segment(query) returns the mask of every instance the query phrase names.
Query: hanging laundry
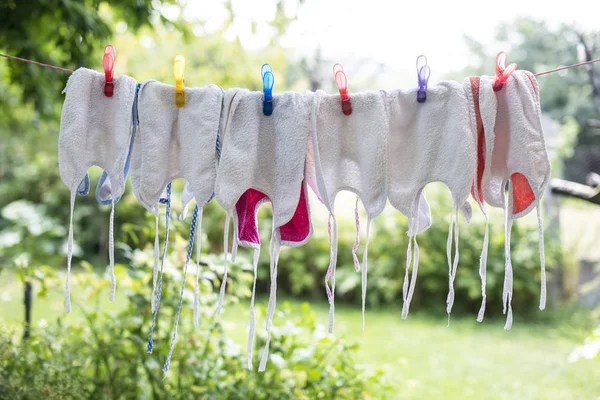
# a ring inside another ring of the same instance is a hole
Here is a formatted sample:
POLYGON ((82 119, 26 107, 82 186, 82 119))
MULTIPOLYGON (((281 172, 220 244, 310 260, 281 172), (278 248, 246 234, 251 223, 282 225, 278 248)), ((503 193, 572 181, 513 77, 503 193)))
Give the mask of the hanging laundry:
POLYGON ((186 88, 186 104, 181 109, 174 104, 175 90, 173 86, 154 81, 147 81, 142 84, 139 94, 139 106, 140 134, 136 136, 134 145, 131 176, 133 192, 140 203, 149 211, 155 212, 160 197, 167 184, 178 178, 183 178, 187 184, 188 192, 193 194, 198 204, 203 205, 210 200, 213 193, 216 174, 216 154, 215 150, 222 102, 222 89, 214 84, 203 88, 186 88))
MULTIPOLYGON (((258 370, 264 370, 268 359, 270 336, 276 299, 277 262, 281 245, 300 246, 310 238, 312 231, 304 181, 304 168, 309 125, 309 112, 313 94, 287 92, 280 95, 272 94, 272 113, 266 116, 263 111, 263 93, 244 90, 235 90, 226 94, 226 104, 227 112, 222 141, 223 145, 221 161, 218 168, 215 193, 217 201, 227 212, 225 232, 225 261, 227 262, 229 218, 234 215, 234 247, 238 245, 254 248, 254 259, 255 281, 260 245, 256 221, 258 208, 264 201, 271 201, 273 210, 273 224, 270 249, 271 269, 270 274, 271 284, 267 318, 267 341, 258 370)), ((250 336, 248 346, 248 365, 251 369, 254 318, 253 297, 251 304, 250 336)), ((222 306, 227 270, 225 270, 219 299, 218 312, 222 306)))
POLYGON ((311 120, 311 143, 309 143, 306 169, 310 185, 320 200, 327 208, 330 214, 329 229, 331 246, 330 251, 330 263, 326 278, 326 286, 330 305, 329 332, 333 331, 334 298, 335 294, 335 272, 337 260, 337 224, 334 207, 336 195, 342 190, 347 190, 355 193, 364 205, 368 216, 366 246, 363 254, 362 277, 363 319, 364 325, 364 304, 366 293, 368 238, 371 221, 384 210, 387 196, 387 143, 388 129, 385 96, 380 92, 370 91, 349 96, 352 112, 346 115, 341 107, 340 96, 318 91, 315 95, 311 120))
POLYGON ((482 299, 482 303, 477 317, 478 323, 482 321, 485 313, 487 296, 486 293, 487 260, 489 237, 489 218, 487 209, 483 200, 482 183, 482 178, 485 170, 489 171, 491 164, 491 156, 493 149, 493 127, 496 115, 497 103, 493 87, 494 82, 492 78, 485 76, 480 77, 472 77, 464 80, 465 91, 469 99, 469 103, 471 114, 471 120, 472 128, 475 133, 476 148, 477 154, 477 165, 471 190, 472 196, 475 200, 485 218, 485 227, 482 250, 480 258, 479 273, 481 281, 482 299), (491 140, 485 140, 484 129, 490 130, 487 135, 490 135, 491 140), (481 109, 487 110, 485 114, 481 114, 481 109))
POLYGON ((147 351, 152 353, 152 335, 160 305, 163 271, 167 252, 172 201, 172 180, 184 178, 182 220, 187 215, 188 205, 195 198, 182 283, 170 348, 163 370, 168 371, 175 344, 188 267, 196 245, 196 276, 193 325, 198 325, 198 284, 203 206, 214 197, 227 213, 224 232, 224 270, 216 313, 221 312, 227 283, 229 255, 229 225, 233 216, 232 261, 239 245, 254 249, 253 263, 254 277, 251 300, 247 358, 248 369, 252 369, 255 324, 254 305, 260 245, 257 216, 260 205, 272 202, 273 216, 270 246, 270 289, 266 324, 267 338, 258 371, 266 370, 276 299, 278 260, 281 246, 299 247, 313 236, 307 186, 328 209, 329 263, 325 279, 327 295, 330 304, 329 331, 333 331, 338 238, 335 199, 341 189, 356 193, 356 239, 351 251, 356 271, 361 271, 363 330, 367 282, 369 234, 372 220, 383 211, 387 200, 409 220, 402 317, 406 319, 415 290, 419 263, 417 235, 432 226, 431 211, 423 190, 428 183, 440 181, 450 189, 453 203, 447 240, 448 277, 447 314, 451 313, 454 300, 454 285, 459 259, 459 210, 469 223, 472 213, 468 198, 471 193, 487 221, 479 265, 483 301, 477 319, 482 321, 486 304, 486 276, 489 230, 487 205, 504 209, 505 258, 504 311, 507 315, 505 329, 511 329, 513 276, 510 241, 512 222, 536 208, 540 239, 539 245, 542 281, 539 309, 544 309, 546 298, 543 231, 539 203, 549 179, 550 167, 542 130, 539 88, 535 76, 528 71, 515 71, 517 65, 504 66, 505 54, 498 54, 496 77, 470 77, 461 82, 444 82, 428 87, 430 69, 424 56, 417 58, 419 89, 349 93, 345 70, 337 63, 333 70, 340 94, 329 95, 321 91, 273 95, 274 75, 268 63, 262 67, 263 93, 234 88, 225 92, 219 87, 183 88, 184 58, 179 54, 174 61, 176 87, 149 80, 140 85, 128 76, 113 77, 114 49, 107 45, 104 58, 105 76, 84 68, 75 71, 66 85, 59 141, 59 166, 61 178, 71 191, 65 308, 70 311, 69 283, 73 246, 73 212, 76 195, 87 195, 91 189, 87 169, 94 164, 104 169, 95 193, 98 203, 111 205, 109 259, 113 270, 111 300, 115 294, 114 257, 114 206, 123 194, 130 165, 134 197, 149 211, 154 213, 156 226, 152 308, 153 316, 147 351), (361 262, 357 256, 360 235, 359 200, 367 211, 366 242, 361 262), (159 246, 159 205, 166 205, 166 235, 161 257, 159 246))
POLYGON ((525 216, 535 207, 537 211, 540 240, 540 253, 542 284, 540 299, 540 309, 545 308, 545 270, 542 223, 539 210, 541 198, 549 179, 550 165, 542 131, 539 89, 535 76, 527 71, 515 71, 499 91, 490 90, 493 78, 470 78, 470 83, 474 93, 478 93, 478 102, 473 103, 474 114, 479 117, 477 121, 478 173, 473 190, 475 198, 482 204, 486 203, 505 210, 505 251, 506 255, 505 278, 503 293, 504 310, 507 315, 506 330, 512 326, 512 264, 510 256, 510 232, 513 220, 525 216), (508 188, 508 200, 504 194, 508 188))
MULTIPOLYGON (((184 178, 188 190, 196 199, 196 203, 201 207, 211 199, 216 175, 216 160, 215 151, 222 99, 222 89, 214 84, 203 88, 186 88, 186 105, 180 109, 175 103, 175 90, 173 86, 154 81, 147 81, 142 84, 139 95, 140 134, 136 137, 133 153, 131 177, 133 193, 141 204, 148 210, 154 213, 158 226, 158 209, 159 199, 167 184, 178 178, 184 178)), ((182 200, 187 202, 190 197, 182 195, 182 200)), ((155 235, 158 240, 158 230, 155 235)))
MULTIPOLYGON (((216 144, 222 105, 223 91, 219 86, 212 85, 202 88, 185 88, 185 102, 182 108, 176 103, 176 88, 156 81, 145 81, 141 86, 139 93, 139 118, 140 134, 135 137, 132 164, 132 186, 134 194, 140 203, 149 211, 154 213, 156 222, 155 243, 155 258, 153 280, 153 320, 155 320, 160 304, 162 275, 168 242, 169 213, 171 204, 171 181, 182 177, 185 181, 188 195, 183 200, 187 202, 191 193, 195 199, 198 209, 194 210, 195 217, 192 225, 196 224, 199 212, 201 217, 202 207, 212 198, 216 173, 216 144), (166 186, 168 191, 164 201, 167 205, 167 234, 159 271, 158 267, 158 208, 166 186)), ((152 329, 149 337, 148 352, 152 352, 152 329)), ((185 264, 183 286, 190 258, 188 256, 185 264)), ((201 238, 201 225, 196 234, 194 226, 192 232, 201 238)), ((195 238, 191 233, 189 255, 195 238)), ((173 342, 177 336, 174 332, 173 342)), ((168 369, 168 362, 164 367, 168 369)))
MULTIPOLYGON (((67 248, 66 312, 70 312, 70 295, 69 284, 73 245, 73 211, 77 192, 86 192, 85 187, 89 187, 88 169, 95 165, 104 169, 110 181, 112 210, 110 218, 112 227, 114 219, 114 204, 125 190, 125 168, 132 131, 132 108, 135 96, 136 82, 133 78, 123 75, 113 79, 115 96, 107 97, 104 93, 105 76, 96 72, 85 68, 80 68, 71 75, 63 92, 66 96, 62 111, 60 129, 58 154, 60 175, 62 180, 71 190, 69 232, 67 248)), ((116 281, 114 272, 112 228, 110 234, 110 260, 113 267, 112 276, 111 300, 114 300, 116 281)))
POLYGON ((438 181, 443 182, 451 191, 453 203, 448 241, 449 287, 448 312, 450 312, 453 300, 453 284, 458 262, 458 211, 468 198, 472 182, 476 159, 475 152, 474 135, 471 127, 467 96, 462 85, 456 82, 448 81, 427 88, 427 100, 420 104, 416 99, 415 90, 397 90, 388 93, 390 126, 389 145, 389 192, 388 197, 392 206, 409 217, 409 241, 403 290, 404 302, 402 316, 406 318, 414 291, 418 269, 419 248, 416 239, 417 234, 427 229, 432 224, 427 202, 423 195, 423 190, 427 184, 438 181), (453 225, 454 231, 455 250, 454 261, 450 258, 453 225), (409 286, 408 273, 412 263, 412 277, 409 286))

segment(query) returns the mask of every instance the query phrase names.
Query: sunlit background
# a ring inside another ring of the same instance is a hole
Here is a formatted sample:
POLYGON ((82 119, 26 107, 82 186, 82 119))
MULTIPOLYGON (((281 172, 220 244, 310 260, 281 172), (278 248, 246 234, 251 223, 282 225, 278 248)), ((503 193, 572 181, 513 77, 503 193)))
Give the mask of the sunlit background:
MULTIPOLYGON (((0 399, 63 398, 371 399, 594 399, 600 397, 600 205, 600 63, 539 77, 545 136, 552 167, 552 179, 543 200, 549 307, 538 310, 540 286, 537 220, 533 214, 515 222, 512 233, 512 261, 515 273, 512 331, 504 331, 502 300, 505 261, 502 211, 492 210, 487 282, 488 308, 483 323, 475 322, 482 298, 478 271, 485 221, 474 202, 471 225, 460 219, 460 263, 455 283, 456 299, 450 320, 446 314, 448 271, 446 252, 451 196, 445 185, 431 184, 426 189, 434 224, 418 238, 421 255, 417 285, 408 320, 401 319, 408 220, 390 206, 374 221, 371 230, 365 331, 361 330, 361 278, 354 268, 351 250, 355 241, 355 195, 341 193, 335 201, 339 232, 335 333, 327 334, 328 310, 324 280, 330 256, 326 208, 311 194, 310 203, 314 236, 304 247, 282 250, 278 270, 277 308, 266 373, 256 372, 265 341, 265 314, 269 293, 270 206, 260 207, 259 222, 262 244, 257 283, 257 319, 252 371, 247 370, 247 348, 252 280, 252 252, 242 247, 230 267, 224 312, 218 318, 214 314, 223 272, 224 211, 213 201, 204 207, 200 260, 198 326, 194 327, 195 258, 188 267, 176 343, 168 374, 163 372, 173 335, 190 233, 190 216, 181 219, 182 180, 175 180, 170 237, 152 354, 145 353, 152 320, 151 301, 155 219, 140 206, 130 189, 117 204, 115 221, 117 297, 111 304, 108 260, 110 207, 97 205, 93 194, 77 198, 75 210, 75 253, 71 286, 73 312, 63 313, 69 192, 58 176, 57 146, 66 73, 0 58, 0 399)), ((238 1, 69 1, 9 0, 0 4, 0 52, 71 68, 84 66, 102 71, 103 46, 110 43, 116 48, 115 74, 174 84, 173 59, 178 53, 186 56, 185 85, 192 88, 211 84, 262 91, 261 65, 271 63, 275 77, 274 92, 314 90, 337 92, 331 66, 343 63, 351 92, 417 87, 416 57, 426 55, 432 72, 429 84, 476 75, 494 75, 496 53, 506 51, 508 61, 535 73, 600 57, 599 8, 590 1, 576 0, 554 6, 549 1, 461 1, 439 2, 276 0, 238 1)), ((366 216, 361 204, 359 259, 364 252, 366 216)), ((161 209, 160 248, 165 240, 165 208, 161 209)), ((93 192, 101 170, 94 166, 90 171, 93 192)))
MULTIPOLYGON (((306 0, 300 8, 297 1, 283 1, 284 16, 296 19, 277 41, 282 47, 293 50, 298 56, 311 56, 315 50, 320 47, 325 57, 342 62, 363 60, 374 63, 383 64, 386 68, 408 70, 412 73, 414 61, 417 55, 426 53, 433 68, 432 80, 441 80, 446 73, 466 67, 471 60, 471 54, 464 41, 464 36, 473 37, 485 45, 493 48, 499 45, 494 37, 499 24, 512 22, 519 17, 534 17, 545 22, 552 28, 565 23, 586 30, 597 28, 597 19, 594 12, 585 12, 590 2, 580 0, 567 3, 569 7, 552 7, 545 1, 526 1, 508 0, 498 4, 469 1, 394 2, 381 0, 367 1, 328 1, 306 0)), ((249 1, 230 1, 235 18, 223 37, 230 41, 239 38, 243 47, 251 52, 263 50, 277 32, 269 27, 269 22, 273 20, 277 11, 277 4, 271 0, 249 1)), ((165 17, 174 20, 181 17, 193 24, 200 24, 193 29, 196 34, 210 33, 220 30, 229 17, 223 1, 190 1, 183 7, 167 5, 160 8, 165 17)))
MULTIPOLYGON (((320 48, 325 58, 341 63, 364 64, 383 69, 377 72, 387 75, 384 81, 392 86, 407 75, 414 75, 415 58, 421 54, 426 55, 432 68, 431 82, 441 81, 447 73, 465 68, 474 60, 464 40, 465 36, 474 38, 493 51, 504 50, 504 44, 494 38, 500 24, 513 22, 520 17, 532 17, 545 21, 548 26, 555 28, 562 24, 568 24, 584 30, 592 30, 597 27, 597 18, 594 12, 584 12, 590 7, 589 2, 582 0, 570 1, 568 7, 551 7, 547 1, 527 1, 509 0, 498 4, 467 1, 396 2, 383 0, 363 1, 328 1, 306 0, 300 7, 297 1, 283 1, 284 16, 294 19, 284 34, 276 38, 276 43, 294 52, 296 56, 312 57, 316 49, 320 48)), ((267 47, 277 33, 268 23, 276 17, 277 4, 271 0, 249 1, 230 1, 235 18, 222 37, 229 41, 239 39, 245 50, 259 52, 267 47)), ((168 5, 161 7, 164 16, 174 20, 180 17, 195 25, 193 29, 196 34, 212 33, 221 29, 229 17, 223 1, 190 1, 183 7, 168 5)), ((489 74, 493 74, 494 59, 488 60, 489 74)))

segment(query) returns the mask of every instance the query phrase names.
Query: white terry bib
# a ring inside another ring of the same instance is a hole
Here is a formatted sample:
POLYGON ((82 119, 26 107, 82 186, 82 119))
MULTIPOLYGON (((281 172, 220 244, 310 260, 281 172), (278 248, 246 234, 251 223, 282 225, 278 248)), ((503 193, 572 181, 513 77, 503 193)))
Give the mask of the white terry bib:
POLYGON ((448 80, 428 88, 426 101, 422 103, 417 102, 416 90, 405 91, 397 90, 388 93, 389 103, 390 126, 388 163, 389 189, 388 198, 393 207, 409 217, 409 242, 404 289, 403 318, 407 316, 416 281, 419 252, 416 235, 431 226, 431 219, 426 201, 422 196, 424 187, 429 183, 439 181, 443 183, 450 189, 454 206, 451 218, 448 242, 449 282, 448 313, 452 306, 454 296, 453 283, 458 262, 458 220, 454 225, 453 220, 458 218, 458 210, 467 200, 471 189, 476 162, 475 139, 471 124, 468 99, 462 84, 448 80), (453 225, 454 229, 455 253, 454 262, 450 259, 453 225), (413 268, 410 289, 408 283, 408 271, 412 261, 413 268))
POLYGON ((218 168, 215 193, 217 201, 227 211, 231 213, 239 198, 249 189, 255 189, 267 195, 273 206, 273 221, 276 228, 281 227, 292 219, 296 209, 303 180, 309 117, 308 110, 310 97, 305 94, 289 92, 273 96, 273 114, 269 116, 262 115, 262 93, 239 90, 233 99, 223 134, 223 146, 221 162, 218 168))
MULTIPOLYGON (((117 203, 121 198, 113 196, 112 185, 110 179, 104 170, 96 187, 96 191, 95 195, 97 202, 103 205, 108 205, 113 202, 117 203)), ((136 91, 132 108, 132 133, 130 138, 124 170, 124 180, 126 181, 129 174, 129 170, 131 165, 131 158, 133 151, 133 146, 136 134, 137 126, 139 122, 138 113, 138 93, 140 84, 136 84, 136 91)), ((89 188, 89 180, 88 175, 80 185, 80 189, 84 183, 89 188)), ((87 195, 87 193, 78 193, 83 195, 87 195)))
POLYGON ((350 95, 352 113, 348 115, 343 114, 339 95, 329 95, 322 91, 318 91, 315 96, 311 121, 311 140, 308 145, 306 170, 307 182, 330 212, 330 217, 328 229, 330 236, 330 262, 325 281, 330 307, 329 331, 333 331, 333 322, 335 287, 335 272, 337 260, 337 226, 334 207, 336 195, 343 190, 354 192, 364 205, 368 217, 366 243, 361 267, 355 254, 358 244, 358 214, 356 210, 357 240, 353 248, 353 255, 356 271, 362 269, 362 299, 363 329, 366 288, 369 230, 371 221, 384 210, 387 197, 387 144, 388 128, 385 95, 381 92, 372 91, 350 95))
POLYGON ((518 70, 514 72, 505 85, 505 89, 496 92, 497 108, 494 130, 489 130, 494 133, 494 141, 490 168, 485 170, 482 183, 484 199, 490 205, 500 208, 504 207, 502 182, 511 179, 513 187, 513 208, 511 212, 511 218, 519 218, 527 214, 534 208, 541 197, 549 180, 550 170, 550 165, 542 130, 539 90, 536 78, 530 72, 518 70))
POLYGON ((527 71, 515 71, 500 91, 494 92, 487 89, 492 78, 482 77, 478 83, 477 78, 471 78, 471 87, 479 86, 479 102, 472 107, 479 114, 478 145, 485 150, 479 152, 478 166, 482 171, 474 184, 477 200, 482 204, 486 203, 505 210, 505 251, 506 255, 505 278, 503 293, 504 311, 507 315, 506 330, 512 327, 512 264, 510 254, 510 233, 513 219, 519 218, 527 214, 536 206, 540 239, 541 282, 540 309, 544 309, 546 300, 545 263, 542 224, 539 207, 539 203, 549 179, 550 167, 542 130, 539 88, 534 75, 527 71), (505 195, 505 188, 508 188, 508 200, 505 195))
MULTIPOLYGON (((159 272, 158 211, 160 202, 167 203, 167 210, 170 210, 170 182, 181 177, 185 180, 185 192, 182 197, 189 201, 190 194, 195 197, 200 213, 200 222, 202 207, 212 198, 216 173, 216 145, 223 94, 222 89, 214 84, 201 88, 185 88, 185 105, 180 108, 175 103, 175 87, 151 80, 143 83, 139 91, 138 98, 139 131, 134 142, 131 171, 132 187, 135 196, 144 207, 155 214, 155 255, 153 277, 153 299, 157 290, 160 292, 160 284, 166 251, 168 231, 159 272), (168 195, 164 194, 167 188, 168 195)), ((159 306, 160 293, 154 306, 154 320, 159 306)), ((201 226, 199 226, 199 237, 201 234, 201 226)))
MULTIPOLYGON (((152 353, 153 345, 152 336, 160 304, 164 263, 168 248, 169 224, 171 201, 171 181, 182 177, 185 181, 183 198, 186 202, 195 197, 196 203, 191 224, 190 238, 182 285, 185 285, 186 274, 191 255, 197 225, 199 239, 201 235, 202 207, 212 198, 216 173, 216 148, 223 95, 222 89, 214 84, 201 88, 185 88, 185 105, 179 108, 175 103, 175 87, 151 80, 143 83, 140 88, 138 96, 139 132, 135 139, 132 160, 132 187, 135 196, 144 207, 155 214, 155 243, 153 281, 153 319, 148 341, 148 352, 152 353), (167 214, 165 243, 161 258, 159 271, 158 211, 160 203, 166 203, 167 214)), ((168 358, 164 368, 168 369, 170 357, 174 346, 177 328, 174 333, 168 358)), ((176 328, 179 316, 177 312, 176 317, 176 328)))
MULTIPOLYGON (((297 215, 303 198, 304 184, 304 169, 309 126, 309 110, 312 94, 287 92, 280 95, 273 95, 273 114, 265 117, 262 108, 263 96, 262 92, 253 92, 235 89, 226 93, 227 113, 223 131, 221 160, 218 168, 215 190, 215 198, 228 214, 225 232, 225 258, 227 263, 227 243, 229 219, 233 213, 235 226, 234 247, 240 237, 238 221, 249 217, 239 210, 248 210, 251 219, 263 201, 271 201, 273 210, 273 228, 270 248, 271 262, 270 270, 271 284, 267 318, 267 341, 259 368, 262 372, 266 367, 275 302, 277 264, 281 244, 293 245, 292 241, 281 242, 286 232, 283 228, 297 215), (243 198, 245 204, 253 207, 238 206, 238 202, 243 198)), ((253 241, 243 240, 238 244, 254 248, 254 264, 256 268, 260 246, 257 236, 253 236, 253 241)), ((225 274, 222 282, 218 310, 220 311, 224 294, 227 272, 225 263, 225 274)), ((251 317, 249 344, 250 350, 254 323, 251 317)), ((303 213, 306 222, 308 216, 308 208, 303 213)), ((251 352, 248 364, 251 369, 251 352)), ((253 305, 251 305, 251 315, 253 317, 253 305)))
MULTIPOLYGON (((114 78, 114 97, 106 97, 104 93, 105 75, 81 67, 71 75, 64 91, 66 95, 61 117, 58 156, 59 160, 59 170, 62 181, 67 185, 71 193, 70 204, 70 217, 68 243, 66 291, 65 295, 66 313, 70 312, 70 297, 69 284, 73 244, 73 211, 76 193, 84 194, 89 184, 86 170, 95 165, 104 169, 112 183, 113 199, 121 196, 125 189, 124 170, 131 135, 132 113, 136 82, 133 78, 124 75, 114 78)), ((113 279, 110 299, 114 299, 116 283, 113 270, 113 279)), ((112 201, 111 224, 114 219, 114 201, 112 201)), ((113 264, 112 253, 110 251, 111 264, 113 264)), ((111 250, 113 244, 111 236, 111 250)))
POLYGON ((175 105, 175 87, 155 81, 147 81, 142 84, 139 93, 139 127, 140 131, 135 140, 131 170, 133 192, 140 203, 149 211, 156 212, 161 194, 169 183, 181 177, 185 180, 188 192, 192 193, 200 207, 210 200, 214 190, 217 157, 215 149, 219 124, 223 93, 222 89, 214 84, 201 88, 185 88, 185 105, 180 108, 175 105))

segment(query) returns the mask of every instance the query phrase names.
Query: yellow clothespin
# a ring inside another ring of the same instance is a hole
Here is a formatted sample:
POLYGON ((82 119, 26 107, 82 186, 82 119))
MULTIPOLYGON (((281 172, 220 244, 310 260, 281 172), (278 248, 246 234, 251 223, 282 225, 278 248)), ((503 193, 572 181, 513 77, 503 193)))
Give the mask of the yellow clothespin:
POLYGON ((175 102, 178 107, 182 108, 185 104, 184 85, 183 87, 185 64, 185 59, 183 55, 177 55, 174 60, 174 72, 176 84, 176 91, 175 102))

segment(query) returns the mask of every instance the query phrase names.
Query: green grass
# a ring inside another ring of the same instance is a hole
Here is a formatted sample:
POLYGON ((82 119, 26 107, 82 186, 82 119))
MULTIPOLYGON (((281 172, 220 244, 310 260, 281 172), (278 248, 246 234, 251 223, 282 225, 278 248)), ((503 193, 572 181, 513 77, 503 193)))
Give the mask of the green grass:
MULTIPOLYGON (((561 323, 540 325, 520 321, 517 316, 512 331, 504 331, 502 320, 486 320, 482 325, 474 321, 474 317, 453 317, 448 328, 446 318, 431 317, 417 309, 413 309, 407 320, 401 320, 399 309, 366 312, 366 329, 362 333, 360 308, 337 304, 335 318, 335 333, 349 341, 361 344, 355 362, 384 369, 395 390, 392 398, 427 399, 594 399, 600 398, 600 364, 599 360, 568 363, 568 355, 581 340, 575 329, 570 329, 568 320, 561 323)), ((0 322, 13 325, 22 321, 23 309, 20 285, 13 281, 9 285, 4 274, 0 288, 0 322)), ((239 304, 225 310, 222 320, 228 335, 245 349, 249 313, 247 304, 239 304)), ((63 287, 51 290, 47 298, 35 301, 33 311, 34 327, 42 318, 50 322, 63 313, 64 307, 63 287)), ((326 326, 328 315, 327 304, 312 304, 318 320, 326 326)), ((72 293, 75 303, 85 301, 78 296, 78 289, 75 285, 72 293)), ((121 308, 119 304, 112 304, 107 301, 101 305, 109 309, 121 308)), ((299 309, 300 302, 291 300, 294 309, 299 309)), ((69 318, 79 318, 75 307, 69 318)), ((262 329, 264 323, 257 320, 257 329, 262 329)), ((267 299, 258 299, 257 303, 266 304, 267 299)))
MULTIPOLYGON (((569 354, 580 340, 564 335, 568 328, 537 325, 516 321, 511 331, 503 331, 504 320, 489 321, 479 324, 472 318, 453 318, 448 328, 446 318, 427 317, 417 310, 412 311, 407 320, 400 319, 400 310, 367 311, 365 332, 361 332, 361 315, 359 307, 342 307, 337 305, 335 317, 335 333, 350 341, 360 343, 360 349, 355 362, 381 368, 386 371, 391 382, 397 390, 397 398, 421 399, 425 398, 464 399, 593 399, 600 397, 600 361, 589 361, 570 364, 567 360, 569 354)), ((244 344, 248 312, 241 306, 223 317, 225 326, 232 337, 240 344, 244 344)), ((312 308, 316 312, 318 320, 326 325, 328 318, 328 307, 323 304, 315 304, 312 308)))

